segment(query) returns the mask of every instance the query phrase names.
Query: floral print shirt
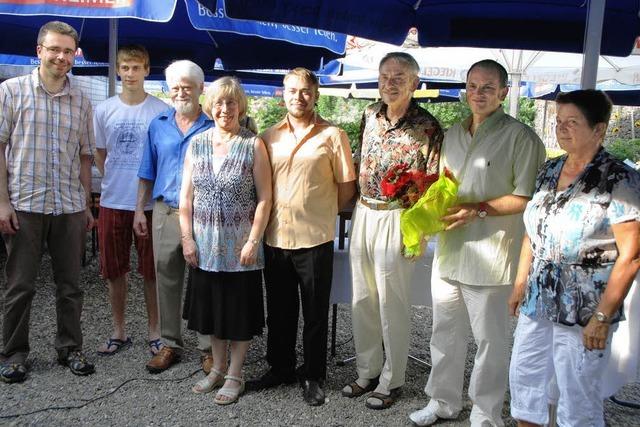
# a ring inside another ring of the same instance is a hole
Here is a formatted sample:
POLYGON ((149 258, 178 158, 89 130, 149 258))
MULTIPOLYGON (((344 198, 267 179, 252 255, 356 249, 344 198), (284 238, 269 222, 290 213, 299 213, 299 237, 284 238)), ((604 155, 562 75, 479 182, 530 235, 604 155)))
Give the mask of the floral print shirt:
POLYGON ((407 163, 410 169, 418 169, 430 174, 438 173, 440 151, 443 138, 443 132, 437 120, 429 113, 412 100, 406 114, 393 126, 386 116, 386 104, 378 102, 367 107, 362 116, 360 145, 354 155, 354 161, 359 164, 359 180, 360 194, 368 198, 388 202, 388 198, 381 193, 381 181, 389 169, 400 163, 407 163))
MULTIPOLYGON (((520 311, 529 317, 550 320, 560 324, 586 326, 593 314, 606 288, 607 282, 618 253, 611 225, 633 220, 640 221, 640 174, 614 158, 606 151, 601 148, 592 161, 568 188, 560 193, 556 190, 560 174, 567 155, 545 162, 537 177, 536 192, 524 211, 524 222, 531 241, 533 260, 529 274, 527 290, 520 311)), ((622 309, 611 318, 616 322, 622 319, 622 309)))

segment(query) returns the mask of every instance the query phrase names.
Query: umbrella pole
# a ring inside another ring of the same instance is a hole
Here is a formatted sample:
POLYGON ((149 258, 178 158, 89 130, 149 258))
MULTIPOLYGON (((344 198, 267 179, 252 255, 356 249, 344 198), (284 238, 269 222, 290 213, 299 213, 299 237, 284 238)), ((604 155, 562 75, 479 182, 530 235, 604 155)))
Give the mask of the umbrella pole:
POLYGON ((520 86, 522 75, 520 72, 511 73, 511 84, 509 98, 509 113, 513 118, 517 118, 519 104, 520 90, 520 86))
POLYGON ((585 28, 584 47, 584 53, 581 77, 581 89, 595 89, 597 78, 597 71, 601 45, 603 22, 605 7, 605 0, 591 0, 588 4, 588 14, 585 28))
POLYGON ((118 23, 117 18, 109 18, 109 62, 108 85, 108 96, 110 97, 115 95, 116 81, 116 59, 118 44, 118 23))

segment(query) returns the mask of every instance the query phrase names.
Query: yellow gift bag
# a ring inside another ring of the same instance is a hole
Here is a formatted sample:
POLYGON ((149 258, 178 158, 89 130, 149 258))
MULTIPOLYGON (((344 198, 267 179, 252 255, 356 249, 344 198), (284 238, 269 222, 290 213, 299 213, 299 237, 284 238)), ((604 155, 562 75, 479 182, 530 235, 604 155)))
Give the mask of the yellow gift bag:
POLYGON ((421 256, 421 243, 423 239, 427 239, 431 236, 443 230, 446 226, 440 219, 447 214, 447 209, 455 205, 457 200, 458 184, 456 180, 442 173, 439 177, 425 192, 415 204, 401 213, 400 224, 403 241, 405 248, 405 256, 410 257, 421 256))

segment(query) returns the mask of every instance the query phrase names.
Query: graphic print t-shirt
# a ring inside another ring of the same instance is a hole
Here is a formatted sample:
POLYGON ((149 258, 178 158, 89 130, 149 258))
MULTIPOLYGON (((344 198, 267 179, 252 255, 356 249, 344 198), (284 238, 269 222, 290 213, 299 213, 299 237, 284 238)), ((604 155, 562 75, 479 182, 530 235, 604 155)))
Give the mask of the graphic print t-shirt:
MULTIPOLYGON (((148 95, 142 103, 133 106, 123 103, 118 96, 111 97, 97 106, 94 115, 94 129, 96 138, 96 147, 106 149, 105 171, 101 187, 102 191, 100 205, 111 209, 135 210, 138 185, 137 173, 142 157, 143 148, 148 138, 148 126, 152 119, 170 107, 155 96, 148 95)), ((151 209, 152 205, 147 205, 145 209, 151 209)))

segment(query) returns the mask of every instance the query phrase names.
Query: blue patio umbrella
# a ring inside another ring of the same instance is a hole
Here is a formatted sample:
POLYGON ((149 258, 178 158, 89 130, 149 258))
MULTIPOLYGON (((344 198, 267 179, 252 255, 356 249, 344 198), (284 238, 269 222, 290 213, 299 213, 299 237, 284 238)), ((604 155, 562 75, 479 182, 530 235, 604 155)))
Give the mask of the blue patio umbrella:
MULTIPOLYGON (((109 17, 118 17, 118 39, 120 43, 139 43, 145 45, 150 52, 152 63, 152 72, 159 72, 175 59, 190 59, 197 63, 206 71, 213 71, 215 59, 219 58, 227 69, 250 68, 288 68, 297 66, 318 69, 322 63, 342 55, 323 46, 307 46, 281 41, 292 35, 290 30, 276 31, 265 26, 271 33, 279 33, 281 37, 265 38, 264 30, 258 35, 239 35, 240 30, 208 31, 195 29, 187 12, 187 6, 197 11, 196 0, 139 0, 134 3, 140 9, 91 7, 92 3, 75 3, 84 6, 72 7, 54 6, 42 0, 42 4, 14 5, 0 2, 0 24, 3 34, 0 38, 0 53, 29 56, 34 54, 37 29, 46 22, 55 19, 66 21, 76 28, 81 36, 80 44, 87 60, 108 63, 109 29, 109 17), (33 16, 17 16, 18 12, 33 16)), ((214 25, 220 19, 207 15, 193 18, 201 23, 209 18, 214 25)))
MULTIPOLYGON (((605 82, 596 85, 596 89, 605 91, 612 101, 614 105, 633 106, 640 106, 640 85, 625 85, 613 82, 605 82)), ((564 84, 562 85, 546 85, 549 87, 541 88, 536 87, 533 92, 533 98, 545 100, 555 100, 556 96, 561 92, 567 92, 580 89, 580 85, 570 84, 564 84)))
MULTIPOLYGON (((583 53, 586 21, 589 8, 598 2, 591 0, 447 0, 330 0, 225 0, 225 12, 231 18, 279 22, 325 29, 398 45, 403 43, 410 28, 417 28, 421 46, 441 46, 496 47, 504 48, 572 52, 583 53)), ((635 40, 640 33, 640 2, 636 0, 607 0, 604 12, 601 51, 604 55, 628 56, 635 40)), ((209 7, 220 4, 217 0, 198 0, 209 7)))
MULTIPOLYGON (((232 18, 245 19, 256 19, 300 25, 312 25, 317 28, 341 32, 397 45, 401 44, 410 28, 417 28, 420 44, 424 46, 458 46, 503 48, 584 53, 582 87, 593 87, 595 83, 598 58, 599 54, 625 56, 629 54, 640 31, 639 0, 448 0, 371 0, 364 2, 357 0, 264 0, 258 3, 250 0, 226 0, 225 13, 232 18)), ((207 5, 217 4, 216 0, 198 0, 207 5)))

